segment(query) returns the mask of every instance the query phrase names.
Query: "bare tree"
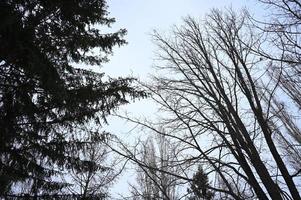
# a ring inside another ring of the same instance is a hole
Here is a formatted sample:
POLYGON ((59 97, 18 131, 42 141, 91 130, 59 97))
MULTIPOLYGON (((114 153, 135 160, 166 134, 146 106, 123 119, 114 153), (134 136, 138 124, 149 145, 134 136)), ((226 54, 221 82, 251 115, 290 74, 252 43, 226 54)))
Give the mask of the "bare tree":
POLYGON ((138 164, 137 172, 137 183, 132 185, 131 186, 131 192, 134 199, 149 200, 157 199, 168 200, 175 200, 180 198, 177 195, 179 184, 178 178, 172 175, 171 174, 175 174, 180 171, 179 166, 175 166, 174 164, 176 157, 175 158, 176 147, 171 144, 164 136, 160 135, 155 140, 149 137, 146 141, 142 142, 141 149, 141 160, 147 167, 138 164), (170 174, 164 172, 169 172, 170 174))
MULTIPOLYGON (((175 27, 172 33, 167 37, 154 33, 154 39, 159 48, 158 55, 160 62, 157 68, 161 73, 154 77, 154 82, 146 87, 152 92, 154 100, 161 106, 162 118, 157 124, 128 119, 170 139, 180 148, 181 154, 177 159, 191 167, 185 169, 185 173, 173 175, 189 182, 193 181, 189 172, 199 164, 203 165, 204 172, 214 184, 205 186, 212 191, 217 199, 300 199, 300 195, 291 170, 281 153, 281 149, 273 137, 284 131, 278 125, 275 115, 273 101, 277 98, 276 91, 280 81, 273 81, 268 73, 271 66, 270 59, 264 59, 253 49, 261 49, 262 41, 262 34, 249 24, 249 19, 246 13, 237 14, 231 11, 224 13, 218 10, 213 10, 203 23, 191 18, 185 18, 183 26, 175 27)), ((124 155, 143 166, 149 167, 127 151, 124 155)))
POLYGON ((78 134, 82 141, 82 150, 76 152, 76 157, 85 161, 84 166, 76 166, 71 168, 67 171, 63 177, 65 179, 71 184, 65 189, 64 193, 74 198, 79 199, 92 199, 98 200, 107 199, 109 196, 109 189, 112 185, 120 173, 118 168, 119 160, 113 158, 111 153, 107 147, 106 142, 111 135, 107 133, 95 133, 99 131, 95 127, 94 129, 87 127, 82 127, 82 133, 78 134), (97 138, 90 137, 90 135, 98 135, 97 138), (91 134, 92 131, 95 134, 91 134))
POLYGON ((281 95, 279 95, 270 102, 269 102, 274 116, 280 121, 275 124, 276 129, 281 129, 275 137, 278 141, 286 155, 287 160, 290 161, 291 165, 295 170, 294 176, 298 176, 301 171, 301 132, 299 124, 300 118, 299 120, 301 105, 301 75, 301 42, 300 38, 301 18, 301 3, 296 0, 258 0, 270 10, 267 22, 264 22, 253 19, 252 20, 258 29, 261 29, 266 38, 265 45, 260 49, 253 49, 254 52, 267 59, 270 61, 270 66, 268 69, 269 75, 275 83, 279 85, 277 89, 281 95))

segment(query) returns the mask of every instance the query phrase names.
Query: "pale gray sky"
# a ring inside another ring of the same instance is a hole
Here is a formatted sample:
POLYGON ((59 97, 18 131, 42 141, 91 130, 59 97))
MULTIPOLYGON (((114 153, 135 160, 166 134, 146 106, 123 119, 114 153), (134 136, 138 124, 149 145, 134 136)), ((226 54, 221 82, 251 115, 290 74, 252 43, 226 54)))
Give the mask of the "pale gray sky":
POLYGON ((111 59, 110 63, 104 65, 104 70, 109 74, 113 76, 122 76, 133 73, 136 76, 143 77, 150 72, 150 67, 152 64, 152 60, 154 47, 151 42, 150 34, 154 29, 162 31, 167 31, 172 25, 181 23, 183 17, 185 17, 189 15, 195 17, 202 17, 213 8, 220 8, 231 7, 234 9, 238 9, 244 7, 256 7, 256 0, 113 0, 108 1, 110 16, 115 17, 117 22, 113 24, 112 29, 125 28, 129 31, 126 37, 128 45, 114 49, 114 55, 111 59))
MULTIPOLYGON (((126 28, 128 31, 126 38, 128 45, 114 49, 114 54, 110 59, 109 63, 104 64, 102 71, 113 77, 132 75, 142 80, 146 80, 150 72, 151 74, 155 47, 151 41, 150 33, 155 29, 161 32, 167 32, 172 25, 181 24, 182 18, 189 15, 197 18, 201 18, 213 8, 218 8, 222 9, 231 6, 233 9, 248 8, 253 12, 258 12, 256 0, 112 0, 108 1, 110 16, 117 18, 115 23, 112 27, 114 31, 120 28, 126 28)), ((143 100, 131 104, 122 109, 131 112, 135 115, 145 114, 150 115, 155 111, 153 104, 148 101, 143 100)), ((106 129, 123 138, 131 138, 126 133, 131 127, 123 122, 114 118, 109 118, 110 126, 106 129)), ((128 188, 127 181, 133 181, 133 178, 130 174, 120 179, 114 187, 112 191, 114 197, 118 197, 118 194, 127 194, 128 188)))

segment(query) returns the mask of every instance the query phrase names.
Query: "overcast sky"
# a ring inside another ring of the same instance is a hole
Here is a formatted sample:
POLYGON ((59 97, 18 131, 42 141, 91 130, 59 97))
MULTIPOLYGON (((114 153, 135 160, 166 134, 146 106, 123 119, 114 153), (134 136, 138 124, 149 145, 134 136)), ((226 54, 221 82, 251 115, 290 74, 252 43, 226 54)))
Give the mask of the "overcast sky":
MULTIPOLYGON (((116 17, 116 22, 112 27, 113 31, 122 28, 126 28, 128 32, 126 39, 129 45, 114 49, 114 54, 110 59, 109 63, 104 64, 102 71, 113 77, 132 75, 142 80, 146 80, 150 72, 151 74, 155 47, 151 41, 150 33, 155 29, 161 32, 168 32, 171 26, 181 24, 182 18, 189 15, 197 18, 201 18, 213 8, 218 8, 222 9, 231 7, 236 10, 243 8, 249 8, 252 13, 258 11, 256 1, 252 0, 112 0, 108 2, 110 16, 116 17)), ((154 110, 152 105, 147 101, 140 101, 123 108, 137 115, 144 113, 152 113, 154 110)), ((113 118, 109 121, 110 125, 109 130, 120 137, 129 138, 124 136, 130 127, 119 120, 113 118)), ((125 194, 128 190, 127 181, 133 181, 129 179, 130 175, 127 175, 118 182, 112 191, 113 195, 117 197, 116 193, 125 194)))
POLYGON ((104 70, 109 74, 113 76, 122 76, 133 73, 135 76, 143 77, 150 72, 152 61, 154 47, 152 44, 150 35, 154 29, 161 31, 168 31, 172 25, 181 24, 182 18, 189 15, 194 17, 201 18, 213 8, 218 8, 223 9, 231 6, 234 9, 239 9, 244 7, 255 8, 256 4, 256 0, 113 0, 108 1, 110 16, 115 17, 117 22, 112 27, 113 29, 126 28, 128 31, 126 38, 128 45, 114 49, 114 55, 111 59, 110 63, 104 65, 104 70))

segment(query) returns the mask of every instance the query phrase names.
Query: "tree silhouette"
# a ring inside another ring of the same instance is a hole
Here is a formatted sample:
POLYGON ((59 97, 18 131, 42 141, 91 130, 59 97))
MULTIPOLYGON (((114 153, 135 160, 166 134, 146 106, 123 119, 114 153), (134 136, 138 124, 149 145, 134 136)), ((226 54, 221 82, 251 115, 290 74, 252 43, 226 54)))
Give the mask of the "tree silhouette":
MULTIPOLYGON (((126 32, 124 29, 111 33, 104 33, 95 27, 110 26, 114 19, 108 17, 106 2, 102 0, 90 1, 82 0, 78 1, 42 0, 27 1, 5 0, 0 2, 0 66, 0 173, 1 187, 1 195, 13 195, 12 185, 23 183, 31 188, 26 193, 36 196, 59 191, 67 184, 56 180, 51 177, 57 176, 64 170, 73 168, 79 170, 85 165, 90 165, 73 154, 87 144, 79 137, 83 132, 80 126, 89 124, 95 127, 101 126, 102 121, 106 122, 106 117, 109 113, 120 105, 127 103, 129 98, 141 97, 145 95, 131 85, 133 78, 122 78, 103 80, 104 74, 78 67, 74 64, 99 65, 107 60, 107 55, 112 53, 112 47, 126 44, 122 38, 126 32), (6 192, 2 190, 7 187, 6 192)), ((90 136, 90 141, 102 140, 102 133, 94 133, 90 136)))
POLYGON ((195 200, 202 199, 206 200, 210 200, 213 199, 214 195, 208 188, 209 188, 209 182, 208 177, 204 172, 200 165, 198 168, 198 171, 194 174, 190 189, 194 196, 193 196, 188 199, 195 200))

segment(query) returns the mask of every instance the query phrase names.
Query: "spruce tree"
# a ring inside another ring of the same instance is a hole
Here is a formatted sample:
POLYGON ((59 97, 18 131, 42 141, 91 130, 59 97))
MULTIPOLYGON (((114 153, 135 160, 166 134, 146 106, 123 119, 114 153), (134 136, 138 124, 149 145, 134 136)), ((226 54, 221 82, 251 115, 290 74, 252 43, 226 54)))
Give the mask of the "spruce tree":
POLYGON ((129 98, 145 97, 145 94, 134 87, 132 78, 122 78, 103 80, 104 74, 89 70, 73 67, 77 63, 98 66, 107 60, 107 55, 112 53, 112 47, 125 44, 123 37, 126 31, 122 29, 113 33, 103 33, 98 27, 108 26, 114 22, 114 18, 108 17, 106 2, 102 0, 3 0, 0 4, 0 127, 0 191, 2 196, 12 194, 16 183, 25 183, 32 187, 29 195, 48 195, 59 192, 67 183, 60 181, 54 181, 53 177, 59 175, 63 170, 74 169, 81 170, 92 164, 76 156, 73 152, 82 149, 86 143, 98 141, 103 139, 102 134, 91 133, 86 141, 78 139, 80 127, 91 123, 98 126, 106 121, 106 116, 117 107, 128 102, 129 98))
POLYGON ((199 165, 198 170, 193 176, 190 189, 187 190, 192 193, 191 197, 188 199, 192 200, 196 200, 200 199, 209 200, 213 199, 214 195, 215 194, 211 191, 209 189, 210 186, 207 174, 204 172, 201 166, 200 167, 199 165))

